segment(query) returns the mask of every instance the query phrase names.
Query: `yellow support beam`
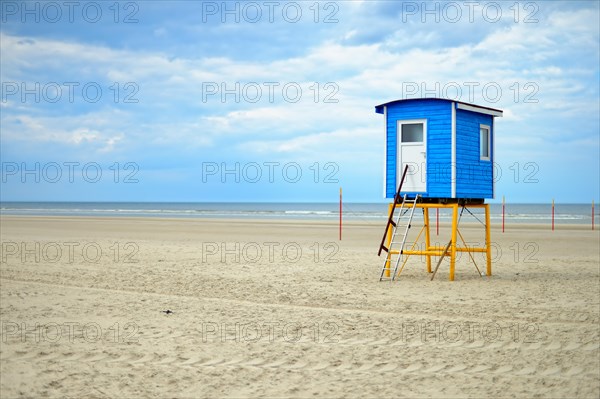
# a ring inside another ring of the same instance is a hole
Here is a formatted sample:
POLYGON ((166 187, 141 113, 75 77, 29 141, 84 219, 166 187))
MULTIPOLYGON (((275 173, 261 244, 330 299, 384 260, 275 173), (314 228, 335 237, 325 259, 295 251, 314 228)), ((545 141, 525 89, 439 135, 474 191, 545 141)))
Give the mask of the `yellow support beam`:
MULTIPOLYGON (((414 250, 416 251, 409 250, 405 250, 404 249, 403 254, 408 255, 425 255, 429 257, 432 256, 441 256, 443 253, 443 249, 441 250, 414 250)), ((396 253, 400 253, 397 250, 396 253)))
MULTIPOLYGON (((481 247, 457 247, 455 248, 457 252, 480 252, 484 253, 487 252, 487 248, 481 247)), ((445 247, 437 246, 433 246, 429 249, 436 250, 443 250, 444 248, 445 247)))
MULTIPOLYGON (((418 208, 428 209, 443 208, 452 209, 459 206, 457 203, 447 204, 425 203, 417 203, 416 206, 418 208)), ((465 207, 472 208, 485 208, 490 206, 487 204, 472 204, 465 207)), ((414 204, 408 203, 404 204, 404 208, 411 208, 414 204)), ((399 207, 402 205, 398 204, 395 206, 399 207)), ((394 204, 389 204, 392 205, 394 204)))
MULTIPOLYGON (((485 247, 471 247, 466 245, 461 235, 464 246, 457 246, 457 240, 460 233, 458 230, 458 223, 459 207, 463 207, 457 203, 448 204, 432 203, 405 203, 403 208, 408 209, 412 207, 423 209, 424 225, 410 249, 403 250, 403 255, 409 256, 416 255, 426 256, 426 262, 427 272, 431 274, 431 257, 434 256, 438 257, 444 255, 445 247, 435 245, 431 245, 431 241, 429 209, 452 209, 451 236, 450 245, 445 255, 450 255, 450 261, 449 280, 453 281, 455 277, 456 256, 457 252, 478 253, 485 253, 486 257, 487 267, 486 272, 487 276, 491 276, 492 272, 491 251, 490 213, 489 204, 477 204, 465 206, 468 208, 477 208, 485 210, 485 247), (425 229, 425 250, 416 250, 414 249, 423 231, 425 229)), ((391 276, 391 255, 399 255, 399 250, 390 250, 387 255, 385 274, 386 278, 391 276)), ((389 248, 391 244, 392 228, 391 225, 387 232, 386 246, 389 248)), ((399 207, 402 205, 389 203, 388 214, 391 213, 394 206, 399 207)), ((404 259, 402 266, 397 275, 399 275, 404 267, 408 259, 404 259)), ((474 258, 470 255, 473 262, 474 258)))
POLYGON ((451 243, 450 249, 451 253, 450 263, 449 280, 454 281, 455 272, 456 252, 457 227, 458 223, 458 204, 453 204, 452 208, 453 212, 452 220, 451 243))
MULTIPOLYGON (((431 245, 430 238, 430 232, 429 213, 429 209, 427 208, 423 208, 423 212, 424 222, 426 228, 425 233, 425 244, 427 249, 430 249, 431 245)), ((426 258, 427 272, 431 274, 431 256, 427 256, 426 258)))

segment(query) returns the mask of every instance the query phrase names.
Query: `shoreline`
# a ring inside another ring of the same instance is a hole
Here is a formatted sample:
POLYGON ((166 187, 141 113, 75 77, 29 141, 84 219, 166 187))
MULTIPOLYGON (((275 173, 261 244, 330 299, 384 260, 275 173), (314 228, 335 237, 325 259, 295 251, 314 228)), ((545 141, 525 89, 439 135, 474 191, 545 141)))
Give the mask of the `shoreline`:
MULTIPOLYGON (((289 225, 287 224, 330 226, 339 226, 339 219, 334 219, 286 218, 282 217, 262 218, 244 217, 240 218, 230 217, 184 217, 142 216, 104 216, 54 215, 0 215, 0 220, 23 219, 36 220, 34 219, 54 221, 58 220, 97 221, 137 221, 144 222, 155 221, 193 223, 211 222, 218 223, 229 223, 250 224, 255 223, 289 225)), ((540 223, 518 222, 510 223, 505 221, 505 230, 551 230, 551 223, 540 223)), ((343 219, 342 226, 379 226, 383 229, 387 221, 386 219, 377 220, 373 219, 369 220, 343 219)), ((564 223, 555 221, 555 230, 588 230, 592 232, 600 231, 598 226, 592 231, 591 224, 575 223, 564 223)), ((462 222, 459 226, 474 227, 481 226, 476 222, 462 222)), ((494 231, 501 229, 501 224, 491 220, 491 228, 494 231)), ((447 222, 439 222, 440 228, 448 228, 451 224, 447 222)), ((432 223, 431 228, 435 230, 435 223, 432 223)), ((417 217, 417 225, 422 221, 417 217)))

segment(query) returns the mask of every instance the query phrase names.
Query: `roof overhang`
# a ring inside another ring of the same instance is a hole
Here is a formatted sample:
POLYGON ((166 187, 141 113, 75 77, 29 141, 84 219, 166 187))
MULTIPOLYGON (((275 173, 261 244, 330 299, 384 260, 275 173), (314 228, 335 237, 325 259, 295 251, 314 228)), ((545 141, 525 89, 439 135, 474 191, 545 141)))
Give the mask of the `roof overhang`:
POLYGON ((503 115, 503 111, 487 107, 484 107, 472 104, 465 103, 461 102, 457 102, 457 109, 461 109, 469 111, 476 112, 493 116, 498 117, 502 117, 503 115))
POLYGON ((461 109, 476 112, 493 116, 498 117, 503 117, 503 111, 501 110, 483 106, 463 102, 449 99, 437 98, 420 98, 404 99, 392 101, 382 104, 375 106, 375 112, 379 114, 384 114, 384 107, 388 105, 393 104, 418 100, 434 100, 450 102, 455 102, 457 105, 457 109, 461 109))

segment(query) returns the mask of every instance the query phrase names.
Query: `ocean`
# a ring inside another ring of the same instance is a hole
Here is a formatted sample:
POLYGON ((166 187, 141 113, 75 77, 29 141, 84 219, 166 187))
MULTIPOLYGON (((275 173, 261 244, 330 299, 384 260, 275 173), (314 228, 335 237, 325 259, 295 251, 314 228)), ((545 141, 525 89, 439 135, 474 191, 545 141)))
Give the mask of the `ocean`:
MULTIPOLYGON (((339 203, 216 203, 194 202, 0 202, 0 215, 72 216, 125 217, 214 218, 254 218, 332 220, 339 220, 339 203)), ((506 204, 505 211, 505 223, 530 223, 551 224, 551 204, 506 204)), ((386 221, 388 203, 344 203, 342 208, 343 220, 357 220, 386 221)), ((555 204, 555 224, 592 224, 591 204, 555 204)), ((491 204, 491 224, 501 223, 502 217, 501 204, 491 204)), ((464 221, 472 222, 478 219, 483 220, 483 210, 475 209, 472 215, 465 211, 462 217, 464 221)), ((440 223, 450 221, 451 215, 449 210, 444 209, 439 212, 440 223)), ((595 213, 595 224, 599 222, 600 210, 596 206, 595 213)), ((435 212, 430 216, 435 217, 435 212)))

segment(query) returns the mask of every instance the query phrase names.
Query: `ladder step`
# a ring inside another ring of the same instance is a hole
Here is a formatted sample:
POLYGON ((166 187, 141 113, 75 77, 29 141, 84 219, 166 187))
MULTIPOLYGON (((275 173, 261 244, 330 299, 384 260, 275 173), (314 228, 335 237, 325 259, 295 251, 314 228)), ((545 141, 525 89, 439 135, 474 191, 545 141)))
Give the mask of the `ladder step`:
POLYGON ((397 275, 400 262, 404 253, 404 249, 411 225, 416 205, 419 200, 419 195, 416 195, 413 200, 408 198, 408 194, 400 195, 401 189, 408 170, 408 164, 404 169, 400 183, 394 199, 394 206, 391 210, 385 232, 380 245, 379 255, 383 249, 388 253, 381 272, 380 281, 394 281, 397 275), (394 211, 399 203, 400 209, 398 214, 394 221, 394 211), (405 224, 401 224, 401 221, 404 222, 403 217, 408 214, 408 219, 405 224), (390 240, 388 244, 389 248, 384 245, 386 237, 390 240), (390 277, 383 277, 386 272, 390 273, 390 277), (392 266, 392 262, 394 262, 393 273, 391 272, 392 266), (397 255, 394 261, 392 261, 394 255, 397 255), (401 239, 401 241, 394 240, 396 238, 401 239), (399 247, 396 249, 391 249, 395 246, 399 247), (404 205, 412 205, 410 208, 404 205), (397 234, 399 228, 401 234, 397 234), (393 226, 390 232, 390 225, 393 226))

